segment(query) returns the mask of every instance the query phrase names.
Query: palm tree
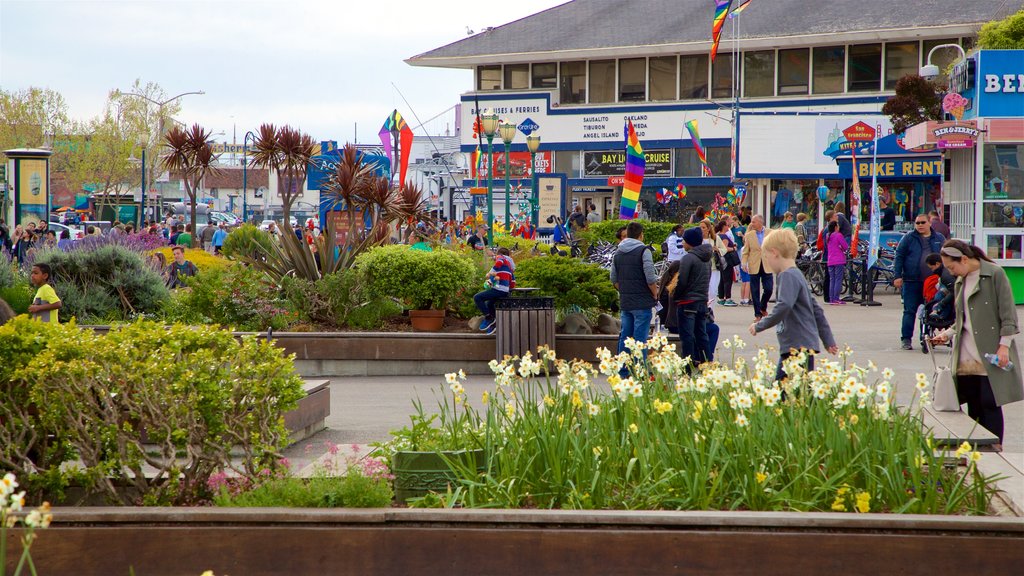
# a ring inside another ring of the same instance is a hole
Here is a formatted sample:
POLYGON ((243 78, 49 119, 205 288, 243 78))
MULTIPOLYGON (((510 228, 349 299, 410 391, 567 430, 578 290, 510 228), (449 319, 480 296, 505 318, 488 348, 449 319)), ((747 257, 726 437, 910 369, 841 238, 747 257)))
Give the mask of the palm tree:
POLYGON ((182 175, 186 193, 189 199, 192 233, 197 234, 197 196, 203 179, 209 174, 216 174, 218 171, 215 165, 218 155, 214 154, 209 141, 211 133, 195 123, 189 132, 175 125, 164 137, 164 152, 161 162, 163 169, 182 175))
POLYGON ((267 168, 272 172, 284 175, 284 187, 279 189, 283 207, 284 224, 289 224, 291 207, 302 194, 302 190, 315 149, 315 142, 311 136, 289 126, 277 128, 272 124, 264 124, 259 127, 250 164, 254 167, 267 168))

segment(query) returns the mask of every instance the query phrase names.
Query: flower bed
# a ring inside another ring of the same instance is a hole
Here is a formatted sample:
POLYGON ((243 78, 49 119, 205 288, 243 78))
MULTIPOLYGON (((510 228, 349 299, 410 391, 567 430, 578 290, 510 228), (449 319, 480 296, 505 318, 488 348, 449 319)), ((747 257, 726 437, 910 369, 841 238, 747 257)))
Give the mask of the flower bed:
MULTIPOLYGON (((891 370, 853 364, 848 350, 835 361, 819 359, 816 371, 803 371, 801 354, 785 365, 789 378, 782 384, 775 381, 776 360, 763 349, 752 363, 734 356, 743 343, 738 338, 725 344, 735 353, 729 364, 708 364, 694 371, 661 336, 649 342, 646 361, 642 344, 629 342, 629 351, 616 356, 601 348, 598 368, 584 362, 559 360, 551 350, 490 364, 496 376, 496 388, 484 394, 482 411, 468 405, 460 375, 448 374, 449 393, 442 402, 439 421, 452 444, 441 449, 484 448, 488 456, 484 474, 455 466, 460 481, 441 503, 478 507, 600 509, 760 510, 918 513, 931 514, 985 514, 995 487, 973 465, 979 454, 965 445, 955 455, 968 458, 966 475, 947 465, 922 427, 919 413, 894 408, 895 384, 891 370), (623 365, 629 370, 629 378, 617 376, 623 365)), ((927 383, 921 374, 916 385, 923 403, 928 401, 927 383)))

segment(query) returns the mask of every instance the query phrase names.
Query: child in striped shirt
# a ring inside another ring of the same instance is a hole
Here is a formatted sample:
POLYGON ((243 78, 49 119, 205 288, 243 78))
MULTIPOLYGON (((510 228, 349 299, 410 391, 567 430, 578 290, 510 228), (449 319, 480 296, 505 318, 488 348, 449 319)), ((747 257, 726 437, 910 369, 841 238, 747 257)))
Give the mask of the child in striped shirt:
POLYGON ((487 274, 485 290, 474 295, 474 301, 478 308, 484 315, 484 319, 480 326, 480 330, 492 335, 496 329, 495 322, 495 301, 508 297, 511 289, 515 286, 515 279, 514 274, 515 264, 510 255, 510 251, 506 248, 502 247, 496 250, 495 264, 487 274))

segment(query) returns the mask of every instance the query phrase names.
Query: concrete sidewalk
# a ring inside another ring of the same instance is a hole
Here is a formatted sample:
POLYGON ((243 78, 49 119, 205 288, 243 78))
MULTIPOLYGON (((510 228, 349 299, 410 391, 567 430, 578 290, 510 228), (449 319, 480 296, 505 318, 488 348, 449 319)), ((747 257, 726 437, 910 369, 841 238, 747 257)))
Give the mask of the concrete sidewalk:
MULTIPOLYGON (((299 471, 324 454, 326 443, 346 445, 387 440, 389 431, 409 424, 409 415, 414 412, 413 401, 419 397, 426 411, 434 412, 436 407, 435 393, 444 387, 443 377, 332 377, 331 391, 332 399, 331 414, 327 421, 327 429, 289 449, 286 454, 299 471)), ((889 367, 896 371, 897 401, 905 406, 913 396, 915 374, 921 372, 930 376, 933 372, 932 361, 918 349, 907 351, 900 350, 900 322, 902 311, 899 296, 882 294, 876 298, 884 304, 880 307, 844 306, 823 306, 841 348, 847 344, 854 350, 853 361, 863 365, 872 359, 880 368, 889 367)), ((715 308, 722 339, 738 334, 749 344, 744 355, 753 356, 759 347, 778 346, 773 330, 751 338, 746 329, 753 320, 753 311, 751 307, 715 308)), ((1005 457, 1024 468, 1024 402, 1004 406, 1006 429, 1003 447, 1005 457)), ((469 400, 478 405, 483 391, 493 388, 493 380, 485 376, 469 377, 466 386, 469 400)), ((938 352, 941 363, 949 363, 948 348, 938 352)), ((1018 307, 1019 323, 1024 327, 1024 307, 1018 307)), ((1018 336, 1018 347, 1024 339, 1018 336)))

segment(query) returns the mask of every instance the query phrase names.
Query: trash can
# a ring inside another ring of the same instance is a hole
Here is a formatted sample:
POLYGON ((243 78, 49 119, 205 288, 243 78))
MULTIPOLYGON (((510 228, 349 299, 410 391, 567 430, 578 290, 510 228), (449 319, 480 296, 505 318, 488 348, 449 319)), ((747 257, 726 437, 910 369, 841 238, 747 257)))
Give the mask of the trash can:
POLYGON ((555 313, 552 297, 518 296, 514 292, 510 297, 499 300, 495 303, 496 319, 496 358, 500 360, 507 356, 522 356, 525 352, 530 351, 535 354, 538 347, 546 345, 553 349, 555 345, 555 313))

